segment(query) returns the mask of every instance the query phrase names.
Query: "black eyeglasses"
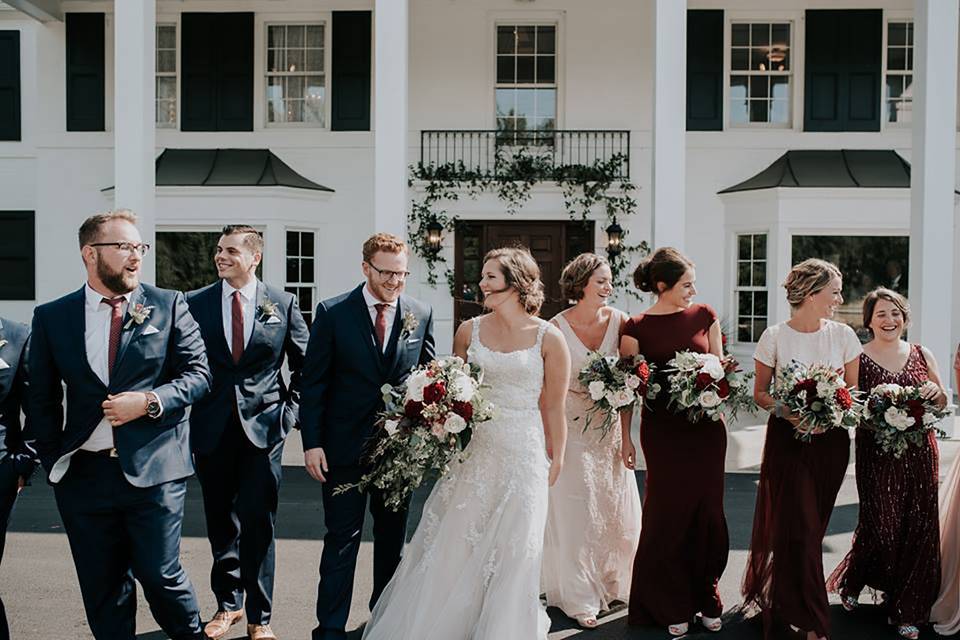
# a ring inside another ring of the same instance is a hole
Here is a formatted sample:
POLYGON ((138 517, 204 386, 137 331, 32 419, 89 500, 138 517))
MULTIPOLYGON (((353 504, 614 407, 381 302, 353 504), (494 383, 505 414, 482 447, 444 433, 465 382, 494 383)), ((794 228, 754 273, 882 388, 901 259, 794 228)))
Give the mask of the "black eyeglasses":
POLYGON ((102 242, 100 243, 91 243, 89 246, 97 247, 112 246, 125 253, 130 253, 137 252, 142 257, 149 251, 150 245, 146 243, 116 242, 102 242))
POLYGON ((381 278, 387 281, 394 279, 399 281, 403 281, 410 276, 410 271, 396 271, 381 269, 378 268, 368 261, 366 264, 375 271, 376 271, 381 278))

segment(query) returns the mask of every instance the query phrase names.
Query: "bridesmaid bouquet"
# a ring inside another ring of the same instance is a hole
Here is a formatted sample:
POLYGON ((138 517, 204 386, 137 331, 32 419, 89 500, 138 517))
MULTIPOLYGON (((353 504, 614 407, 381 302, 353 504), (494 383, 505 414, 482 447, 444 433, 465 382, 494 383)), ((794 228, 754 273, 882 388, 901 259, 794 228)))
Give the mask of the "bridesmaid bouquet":
POLYGON ((847 387, 840 373, 827 365, 818 363, 806 366, 795 361, 778 372, 773 396, 795 415, 799 417, 799 426, 795 427, 795 438, 808 443, 813 436, 837 427, 856 427, 864 410, 863 405, 847 387))
POLYGON ((686 412, 690 422, 697 422, 706 417, 713 421, 719 421, 726 413, 733 417, 742 409, 752 410, 755 406, 747 381, 754 375, 744 373, 735 359, 729 356, 722 359, 713 354, 685 350, 676 353, 675 357, 668 362, 666 368, 669 398, 667 406, 678 413, 686 412))
POLYGON ((933 401, 923 399, 918 387, 893 384, 879 384, 871 390, 867 399, 864 420, 864 427, 874 432, 877 443, 883 452, 892 454, 896 458, 900 458, 910 444, 920 446, 926 438, 928 431, 935 431, 939 437, 945 437, 945 432, 936 426, 938 422, 952 413, 952 408, 940 408, 933 401))
POLYGON ((650 385, 650 379, 653 369, 645 360, 642 355, 638 355, 621 358, 606 356, 598 352, 590 352, 583 367, 578 374, 578 380, 588 391, 594 404, 586 410, 586 420, 584 432, 588 429, 595 418, 599 418, 599 426, 593 427, 601 432, 601 440, 618 424, 619 412, 648 397, 653 397, 659 390, 659 385, 650 385))
POLYGON ((469 440, 469 434, 476 425, 493 418, 493 406, 482 397, 482 371, 479 366, 465 362, 456 355, 435 360, 412 371, 406 382, 395 387, 388 384, 382 387, 385 408, 378 420, 379 438, 370 456, 373 469, 354 484, 337 486, 334 495, 356 488, 364 491, 373 486, 385 493, 385 505, 398 512, 412 493, 428 476, 445 474, 450 464, 463 450, 469 440))

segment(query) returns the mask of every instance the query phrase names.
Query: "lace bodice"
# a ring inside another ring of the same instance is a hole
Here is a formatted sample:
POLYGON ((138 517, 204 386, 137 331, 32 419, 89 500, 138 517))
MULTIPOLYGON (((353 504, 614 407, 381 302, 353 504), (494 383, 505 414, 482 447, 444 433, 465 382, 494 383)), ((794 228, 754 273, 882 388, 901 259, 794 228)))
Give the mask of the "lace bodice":
POLYGON ((486 397, 494 404, 495 410, 514 411, 539 411, 538 405, 543 383, 544 374, 541 347, 544 334, 548 326, 547 322, 541 321, 535 343, 529 348, 507 352, 500 352, 492 350, 483 345, 479 336, 480 325, 485 315, 472 319, 472 338, 467 352, 469 361, 478 364, 483 368, 486 397))

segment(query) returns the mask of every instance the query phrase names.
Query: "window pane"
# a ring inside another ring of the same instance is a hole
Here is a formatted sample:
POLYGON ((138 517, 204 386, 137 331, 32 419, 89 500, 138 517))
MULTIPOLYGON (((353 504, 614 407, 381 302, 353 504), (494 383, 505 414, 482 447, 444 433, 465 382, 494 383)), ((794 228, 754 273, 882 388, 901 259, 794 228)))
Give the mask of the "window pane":
POLYGON ((285 82, 286 92, 285 98, 294 99, 302 99, 304 96, 304 91, 305 77, 287 77, 285 82))
POLYGON ((907 66, 906 49, 902 47, 888 47, 888 53, 887 68, 891 70, 906 70, 907 66))
POLYGON ((537 62, 536 81, 539 83, 547 83, 551 84, 555 82, 555 58, 552 56, 537 56, 537 62))
POLYGON ((732 70, 740 71, 749 69, 749 49, 744 49, 733 49, 731 53, 731 66, 732 70))
POLYGON ((497 117, 512 116, 516 114, 516 109, 515 105, 516 93, 519 90, 513 89, 498 89, 495 91, 496 107, 496 113, 497 117))
POLYGON ((768 122, 769 118, 769 108, 767 100, 752 100, 750 103, 750 122, 768 122))
POLYGON ((497 56, 497 83, 516 83, 515 72, 515 58, 512 56, 497 56))
POLYGON ((294 231, 286 231, 286 253, 288 256, 293 255, 299 255, 299 233, 294 231))
POLYGON ((749 46, 749 25, 745 24, 734 24, 732 27, 732 46, 749 46))
POLYGON ((772 25, 772 40, 771 45, 775 48, 780 48, 785 49, 789 47, 790 43, 790 24, 781 23, 772 25))
POLYGON ((769 70, 768 50, 765 48, 750 48, 750 69, 756 71, 765 71, 769 70))
POLYGON ((270 72, 280 72, 285 71, 284 65, 286 57, 284 51, 269 49, 267 55, 267 70, 270 72))
POLYGON ((751 325, 750 320, 739 322, 737 329, 737 342, 754 342, 751 333, 751 325))
POLYGON ((737 286, 751 286, 751 266, 749 262, 739 262, 738 267, 737 286))
POLYGON ((286 265, 286 280, 289 282, 299 282, 299 261, 295 258, 287 258, 286 265))
POLYGON ((171 50, 169 51, 158 51, 157 56, 157 72, 176 72, 176 50, 171 50))
POLYGON ((914 64, 914 53, 912 47, 907 50, 907 55, 906 66, 907 70, 913 70, 914 64))
POLYGON ((176 49, 176 27, 171 25, 164 25, 157 28, 157 48, 162 49, 176 49))
POLYGON ((769 84, 769 78, 765 76, 752 76, 750 79, 750 98, 768 98, 769 84))
POLYGON ((304 232, 300 234, 301 238, 301 255, 309 257, 314 256, 314 245, 315 237, 313 232, 304 232))
POLYGON ((754 259, 766 259, 766 252, 767 238, 766 234, 758 234, 752 236, 753 240, 753 255, 754 259))
POLYGON ((309 47, 320 48, 324 47, 324 29, 323 25, 308 25, 306 28, 306 40, 305 45, 309 47))
POLYGON ((770 45, 770 24, 751 24, 751 46, 755 47, 762 46, 770 45))
POLYGON ((313 282, 314 278, 313 274, 314 260, 309 258, 305 258, 300 260, 300 282, 313 282))
POLYGON ((752 292, 742 292, 738 292, 738 315, 742 317, 752 315, 752 292))
POLYGON ((532 117, 536 115, 536 94, 537 90, 533 89, 518 89, 516 92, 517 103, 515 116, 532 117))
POLYGON ((516 61, 516 83, 534 83, 534 56, 517 56, 516 61))
POLYGON ((767 316, 767 309, 768 295, 766 291, 761 292, 753 292, 753 314, 759 316, 767 316))
POLYGON ((790 106, 788 102, 780 100, 774 100, 770 102, 770 111, 769 122, 777 124, 789 124, 790 120, 790 106))
POLYGON ((510 26, 499 26, 497 29, 497 53, 502 54, 511 54, 515 52, 515 40, 514 27, 510 26))
POLYGON ((286 70, 291 73, 296 72, 302 72, 304 69, 304 50, 300 49, 288 49, 286 59, 286 70))
POLYGON ((308 78, 306 93, 306 97, 304 101, 304 122, 324 124, 324 100, 325 90, 323 86, 323 76, 308 78))
POLYGON ((552 89, 541 89, 536 91, 536 113, 539 118, 556 119, 556 90, 552 89))
POLYGON ((555 37, 555 26, 539 26, 537 29, 537 52, 541 54, 553 54, 556 52, 555 37))
POLYGON ((766 286, 766 261, 754 261, 752 269, 752 286, 766 286))
POLYGON ((895 75, 886 75, 886 95, 888 99, 895 99, 900 97, 903 92, 903 88, 904 80, 903 76, 895 75))
POLYGON ((730 107, 730 120, 732 124, 745 124, 749 122, 748 101, 741 99, 739 100, 731 100, 730 107))
POLYGON ((771 89, 771 97, 776 100, 787 100, 790 98, 789 77, 781 76, 770 77, 771 89))
POLYGON ((167 232, 157 231, 156 236, 156 278, 157 286, 182 291, 190 291, 207 285, 218 280, 217 270, 212 259, 220 236, 220 232, 167 232))
POLYGON ((758 341, 763 332, 766 328, 767 324, 767 318, 761 319, 755 319, 753 322, 752 333, 752 337, 751 342, 755 342, 758 341))
POLYGON ((287 48, 303 48, 305 43, 305 25, 291 25, 287 27, 287 48))
POLYGON ((731 89, 730 94, 732 100, 744 100, 747 98, 748 76, 731 76, 731 89))
POLYGON ((516 26, 517 40, 517 53, 522 54, 531 54, 535 53, 535 26, 516 26))
POLYGON ((280 48, 286 46, 285 27, 281 25, 271 26, 268 29, 268 48, 280 48))
POLYGON ((167 100, 176 99, 176 77, 159 77, 157 80, 157 86, 156 90, 158 99, 167 100))
POLYGON ((892 22, 888 24, 888 45, 907 45, 906 32, 907 23, 896 23, 892 22))
POLYGON ((740 235, 738 238, 738 260, 751 260, 751 235, 740 235))
POLYGON ((316 72, 323 71, 323 67, 324 49, 307 49, 305 55, 305 71, 312 72, 316 72))

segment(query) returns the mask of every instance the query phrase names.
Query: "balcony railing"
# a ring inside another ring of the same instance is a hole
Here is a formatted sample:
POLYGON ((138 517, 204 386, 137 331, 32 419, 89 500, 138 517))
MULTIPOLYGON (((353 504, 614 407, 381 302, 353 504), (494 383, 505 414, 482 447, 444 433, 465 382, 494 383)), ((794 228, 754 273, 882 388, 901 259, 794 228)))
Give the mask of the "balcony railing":
POLYGON ((482 175, 499 176, 511 171, 517 159, 524 157, 539 179, 549 179, 558 170, 596 167, 604 164, 617 179, 628 179, 630 175, 630 132, 618 130, 555 130, 543 131, 483 130, 423 130, 421 134, 420 162, 423 167, 454 167, 461 171, 482 175))

